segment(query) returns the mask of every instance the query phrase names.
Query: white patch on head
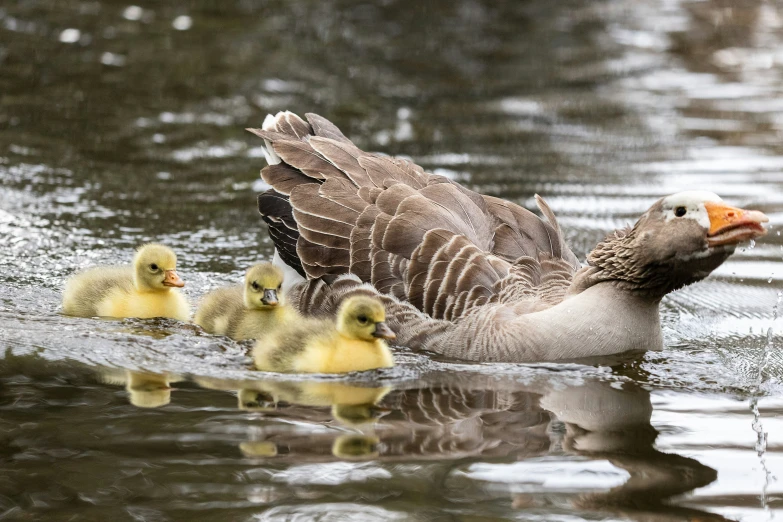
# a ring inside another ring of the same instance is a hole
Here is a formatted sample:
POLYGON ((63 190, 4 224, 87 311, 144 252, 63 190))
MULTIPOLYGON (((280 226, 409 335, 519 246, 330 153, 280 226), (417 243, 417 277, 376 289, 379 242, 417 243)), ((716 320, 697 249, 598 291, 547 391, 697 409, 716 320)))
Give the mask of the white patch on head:
POLYGON ((710 229, 710 220, 706 209, 703 203, 710 202, 721 202, 722 200, 718 195, 707 191, 684 191, 669 196, 663 199, 662 204, 662 211, 667 222, 676 219, 692 219, 705 229, 710 229), (685 208, 685 214, 678 217, 677 210, 685 208))

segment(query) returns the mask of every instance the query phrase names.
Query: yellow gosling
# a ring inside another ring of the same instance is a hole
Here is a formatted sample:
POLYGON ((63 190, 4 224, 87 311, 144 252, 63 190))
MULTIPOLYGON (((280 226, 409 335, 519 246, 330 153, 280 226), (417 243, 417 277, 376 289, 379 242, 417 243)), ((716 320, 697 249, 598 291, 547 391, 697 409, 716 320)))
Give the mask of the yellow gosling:
POLYGON ((67 315, 82 317, 93 317, 97 316, 121 318, 132 317, 143 318, 164 317, 187 321, 190 315, 190 309, 187 299, 178 289, 185 285, 176 272, 177 256, 170 248, 157 244, 148 244, 139 248, 134 258, 132 266, 95 267, 78 273, 69 278, 66 284, 63 296, 63 312, 67 315))
POLYGON ((393 358, 385 340, 393 340, 397 337, 385 323, 385 309, 380 300, 367 296, 355 296, 347 299, 339 308, 336 323, 325 319, 306 318, 290 322, 258 340, 254 350, 255 364, 258 370, 281 372, 308 373, 343 373, 389 367, 393 366, 393 358))
POLYGON ((247 271, 243 285, 218 289, 204 296, 196 313, 194 322, 210 333, 229 336, 237 340, 255 339, 270 332, 274 328, 289 320, 297 317, 297 313, 290 307, 286 305, 281 289, 283 281, 283 271, 270 263, 262 263, 252 267, 247 271))

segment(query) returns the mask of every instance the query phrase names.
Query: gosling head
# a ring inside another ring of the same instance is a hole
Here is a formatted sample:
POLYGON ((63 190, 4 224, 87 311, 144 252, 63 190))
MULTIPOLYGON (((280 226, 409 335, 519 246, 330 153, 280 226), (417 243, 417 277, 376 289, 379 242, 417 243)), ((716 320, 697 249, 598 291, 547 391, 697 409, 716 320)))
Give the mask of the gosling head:
POLYGON ((270 309, 283 304, 283 296, 281 291, 283 280, 283 273, 281 269, 270 263, 261 263, 250 268, 247 272, 245 278, 245 289, 244 294, 245 304, 247 308, 256 309, 270 309))
POLYGON ((385 308, 379 299, 367 296, 354 296, 345 300, 341 305, 338 311, 337 330, 348 337, 365 341, 374 341, 380 339, 394 341, 397 335, 385 324, 385 308))
POLYGON ((147 244, 138 249, 133 261, 134 271, 134 283, 138 289, 149 291, 167 291, 172 287, 183 287, 184 283, 176 271, 177 258, 175 253, 168 247, 158 244, 147 244))
POLYGON ((658 200, 637 222, 631 229, 611 234, 588 255, 588 263, 593 267, 599 268, 603 279, 614 280, 657 298, 686 285, 703 279, 724 262, 734 251, 738 244, 764 235, 766 231, 762 224, 768 221, 768 217, 758 211, 740 209, 726 205, 719 196, 711 192, 689 191, 671 195, 658 200))

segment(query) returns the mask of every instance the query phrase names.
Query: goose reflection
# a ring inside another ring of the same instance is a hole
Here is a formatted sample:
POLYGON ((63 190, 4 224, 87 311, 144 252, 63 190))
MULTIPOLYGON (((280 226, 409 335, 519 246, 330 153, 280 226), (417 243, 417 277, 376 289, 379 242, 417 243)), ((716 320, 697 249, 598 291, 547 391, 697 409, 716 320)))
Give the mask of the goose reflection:
MULTIPOLYGON (((571 458, 608 463, 612 469, 623 470, 612 475, 623 483, 593 491, 595 484, 578 491, 541 484, 532 486, 524 471, 512 477, 530 493, 510 495, 509 505, 520 509, 562 503, 586 512, 665 516, 696 516, 715 520, 712 514, 667 504, 669 499, 714 482, 717 472, 693 459, 658 451, 654 446, 658 433, 651 423, 652 408, 649 392, 633 384, 584 379, 574 384, 544 376, 529 383, 473 375, 464 379, 453 374, 434 376, 433 381, 450 383, 422 388, 370 388, 343 383, 314 381, 255 381, 223 383, 223 389, 239 389, 239 407, 297 421, 296 428, 289 422, 272 422, 255 431, 253 438, 239 445, 244 456, 297 465, 344 460, 375 460, 381 465, 410 461, 428 466, 437 479, 433 481, 433 494, 449 495, 458 490, 463 497, 481 499, 489 482, 496 480, 491 472, 486 480, 474 475, 471 465, 505 468, 535 469, 543 457, 557 457, 553 465, 565 464, 554 473, 566 473, 571 458), (326 406, 332 415, 324 415, 326 406)), ((507 474, 500 484, 509 484, 507 474)))
MULTIPOLYGON (((717 479, 717 471, 693 459, 660 451, 653 447, 659 432, 650 424, 653 409, 649 392, 636 385, 626 383, 620 388, 605 382, 589 382, 582 385, 551 391, 541 398, 541 406, 550 411, 565 428, 560 444, 565 453, 593 459, 605 459, 614 466, 628 472, 629 478, 622 484, 606 491, 581 495, 574 500, 575 507, 592 510, 614 511, 626 516, 652 512, 659 514, 657 520, 677 519, 698 517, 702 519, 725 520, 721 516, 667 504, 668 499, 707 485, 717 479)), ((515 504, 529 505, 529 495, 517 495, 515 504)))

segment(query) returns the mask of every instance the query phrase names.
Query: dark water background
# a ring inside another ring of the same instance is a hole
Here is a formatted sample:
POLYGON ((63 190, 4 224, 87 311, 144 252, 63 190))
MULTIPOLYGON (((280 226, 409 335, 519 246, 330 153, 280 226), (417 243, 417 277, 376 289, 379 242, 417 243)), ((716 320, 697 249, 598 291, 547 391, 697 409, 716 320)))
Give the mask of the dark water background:
POLYGON ((783 341, 778 313, 783 285, 783 3, 717 0, 517 1, 212 1, 123 3, 114 1, 5 0, 0 6, 0 520, 615 520, 772 520, 783 506, 783 341), (360 376, 354 386, 340 380, 284 382, 249 370, 245 347, 172 321, 100 321, 59 316, 63 278, 92 263, 126 263, 136 245, 153 239, 175 247, 191 299, 216 286, 237 281, 249 264, 270 258, 272 249, 253 207, 263 161, 259 140, 242 130, 260 124, 267 112, 318 112, 338 124, 362 148, 409 156, 427 168, 456 178, 472 188, 530 206, 534 192, 547 198, 581 259, 606 232, 634 220, 656 197, 684 189, 712 189, 732 204, 764 210, 771 218, 771 233, 754 246, 742 249, 707 281, 673 295, 662 303, 666 351, 581 365, 456 364, 399 350, 397 369, 360 376))

